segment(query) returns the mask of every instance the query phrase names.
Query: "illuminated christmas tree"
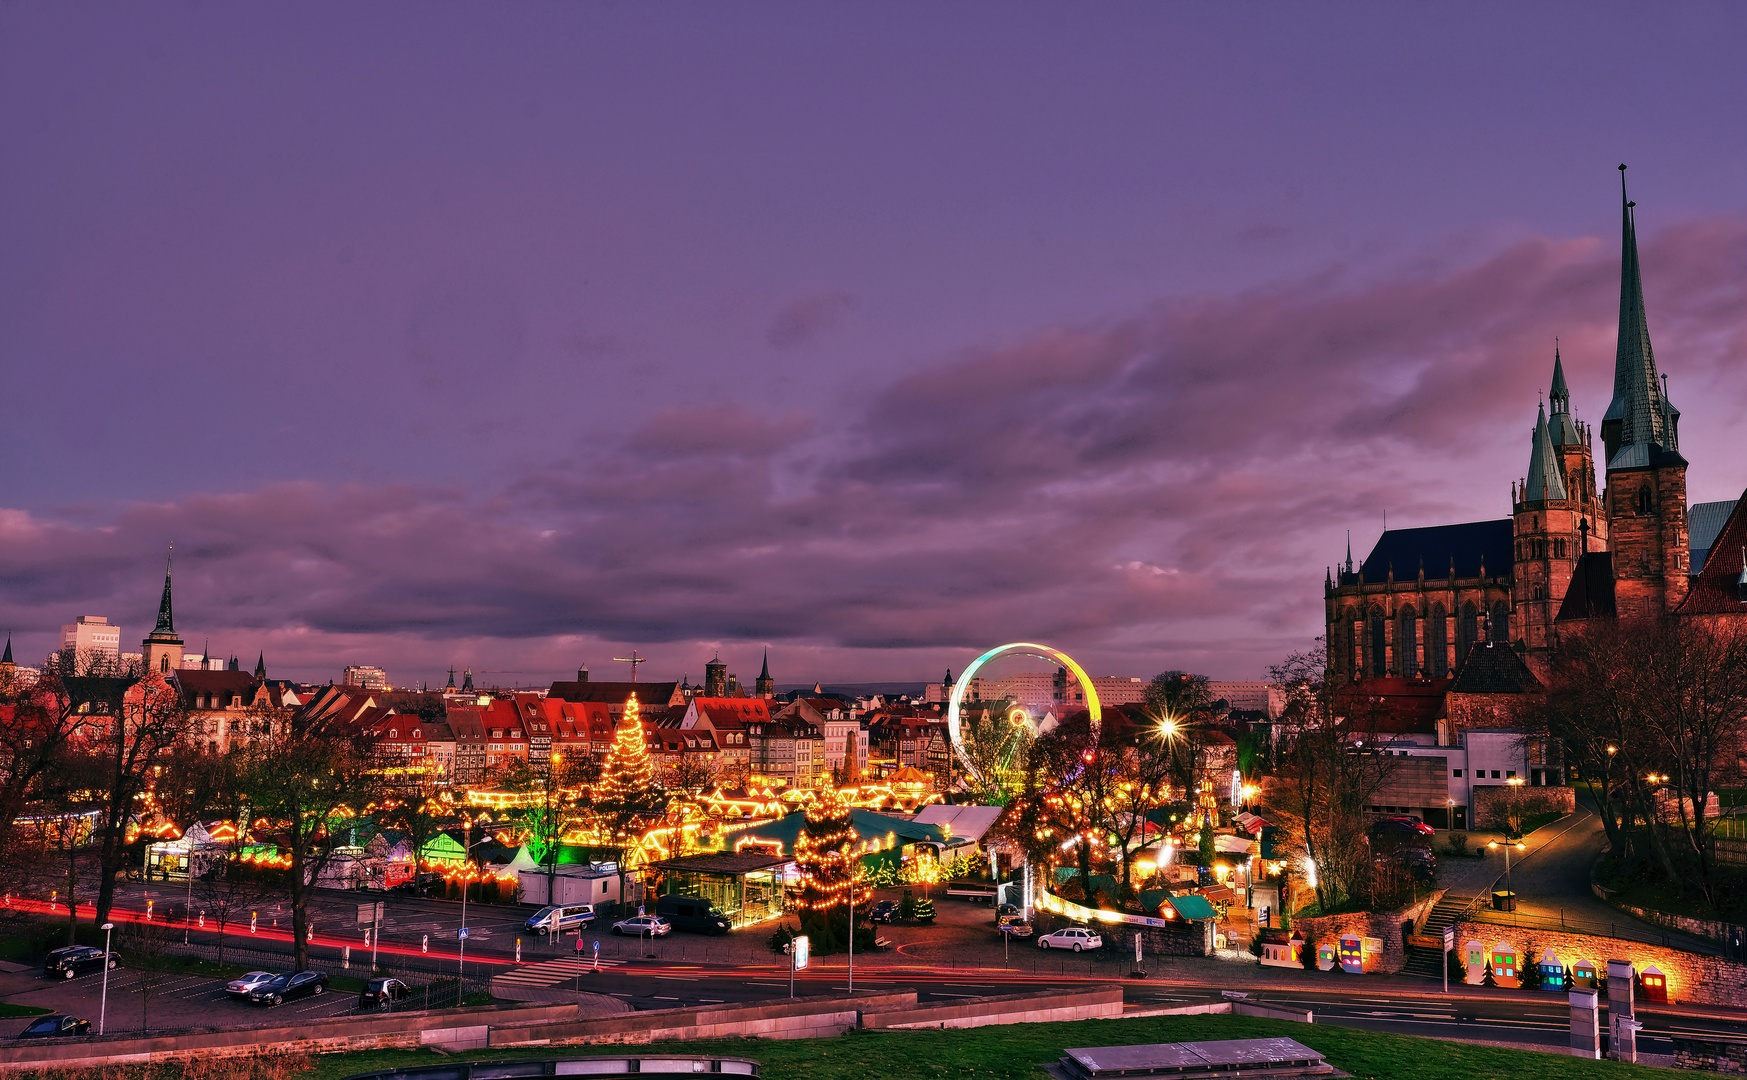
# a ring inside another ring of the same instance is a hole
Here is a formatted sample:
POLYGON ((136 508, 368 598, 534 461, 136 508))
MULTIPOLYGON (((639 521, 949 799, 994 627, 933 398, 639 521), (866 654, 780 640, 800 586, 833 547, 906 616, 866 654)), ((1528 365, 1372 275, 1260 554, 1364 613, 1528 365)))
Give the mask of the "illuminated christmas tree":
MULTIPOLYGON (((854 882, 856 836, 849 807, 837 791, 827 788, 807 807, 804 824, 795 842, 795 863, 803 881, 800 895, 801 931, 811 937, 814 950, 822 954, 840 951, 848 940, 850 914, 848 907, 854 882)), ((864 890, 854 898, 859 904, 869 898, 864 890)))
POLYGON ((634 693, 627 701, 595 793, 595 801, 604 807, 619 808, 644 808, 651 802, 656 771, 648 752, 647 740, 640 717, 638 702, 634 693))
POLYGON ((796 840, 796 866, 802 877, 801 906, 808 910, 822 911, 841 907, 847 902, 853 867, 852 851, 856 840, 850 809, 837 791, 827 788, 806 808, 804 825, 796 840))

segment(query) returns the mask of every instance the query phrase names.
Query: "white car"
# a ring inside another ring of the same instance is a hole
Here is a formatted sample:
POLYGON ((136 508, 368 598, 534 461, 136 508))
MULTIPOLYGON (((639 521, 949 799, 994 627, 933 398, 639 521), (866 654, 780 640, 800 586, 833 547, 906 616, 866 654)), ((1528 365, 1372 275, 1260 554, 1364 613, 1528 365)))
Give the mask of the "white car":
POLYGON ((664 936, 671 932, 672 928, 671 924, 659 916, 642 915, 623 920, 614 924, 611 931, 615 934, 626 936, 664 936))
POLYGON ((1070 949, 1075 952, 1097 949, 1102 947, 1102 939, 1100 935, 1086 928, 1072 927, 1056 931, 1039 938, 1038 944, 1041 949, 1070 949))

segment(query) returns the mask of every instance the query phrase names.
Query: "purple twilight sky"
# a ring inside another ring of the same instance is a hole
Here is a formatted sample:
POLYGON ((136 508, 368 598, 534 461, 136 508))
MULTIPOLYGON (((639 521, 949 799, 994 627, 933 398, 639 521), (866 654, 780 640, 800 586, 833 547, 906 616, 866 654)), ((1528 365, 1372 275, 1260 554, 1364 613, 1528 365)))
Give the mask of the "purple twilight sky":
POLYGON ((1248 679, 1321 632, 1321 583, 1350 529, 1361 557, 1382 528, 1505 516, 1559 336, 1579 417, 1597 421, 1610 395, 1618 289, 1620 161, 1638 203, 1651 331, 1681 422, 1692 501, 1736 497, 1747 484, 1747 140, 1747 8, 1737 4, 251 4, 15 3, 0 9, 0 469, 0 623, 31 662, 78 613, 109 615, 131 646, 151 627, 167 543, 176 543, 178 631, 283 676, 326 681, 349 662, 382 664, 402 684, 470 664, 486 682, 533 683, 640 648, 650 677, 698 676, 715 649, 749 682, 767 645, 778 681, 927 680, 1006 640, 1045 640, 1099 674, 1149 675, 1171 666, 1248 679))

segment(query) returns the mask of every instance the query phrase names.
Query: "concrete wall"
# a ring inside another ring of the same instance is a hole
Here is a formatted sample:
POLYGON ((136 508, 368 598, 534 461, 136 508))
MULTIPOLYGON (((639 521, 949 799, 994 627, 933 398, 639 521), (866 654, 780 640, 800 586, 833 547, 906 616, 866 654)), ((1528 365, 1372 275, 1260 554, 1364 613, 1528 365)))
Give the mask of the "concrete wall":
POLYGON ((842 998, 799 998, 757 1003, 646 1011, 580 1021, 519 1023, 494 1027, 490 1035, 490 1047, 593 1044, 642 1044, 654 1041, 741 1037, 783 1039, 838 1035, 859 1025, 863 1013, 916 1007, 916 991, 902 990, 889 993, 842 998))
POLYGON ((863 1017, 862 1027, 872 1029, 967 1028, 998 1024, 1113 1018, 1122 1016, 1122 987, 1113 985, 1068 992, 999 996, 964 999, 949 1003, 870 1013, 863 1017))
POLYGON ((355 1018, 324 1019, 321 1023, 265 1028, 238 1028, 142 1038, 93 1038, 24 1043, 0 1048, 0 1068, 39 1068, 46 1063, 65 1068, 94 1066, 110 1063, 147 1063, 263 1054, 310 1055, 385 1048, 417 1048, 422 1045, 484 1046, 484 1034, 489 1023, 511 1018, 530 1022, 575 1016, 575 1005, 524 1007, 507 1006, 411 1012, 355 1018))

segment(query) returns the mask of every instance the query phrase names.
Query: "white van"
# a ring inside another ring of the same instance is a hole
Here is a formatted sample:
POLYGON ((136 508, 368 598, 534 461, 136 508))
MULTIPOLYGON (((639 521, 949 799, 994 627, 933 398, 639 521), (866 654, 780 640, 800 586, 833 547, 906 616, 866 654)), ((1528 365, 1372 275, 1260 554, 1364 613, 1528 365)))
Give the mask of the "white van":
POLYGON ((543 907, 526 921, 525 927, 532 932, 564 931, 586 927, 595 919, 594 905, 586 904, 543 907))

